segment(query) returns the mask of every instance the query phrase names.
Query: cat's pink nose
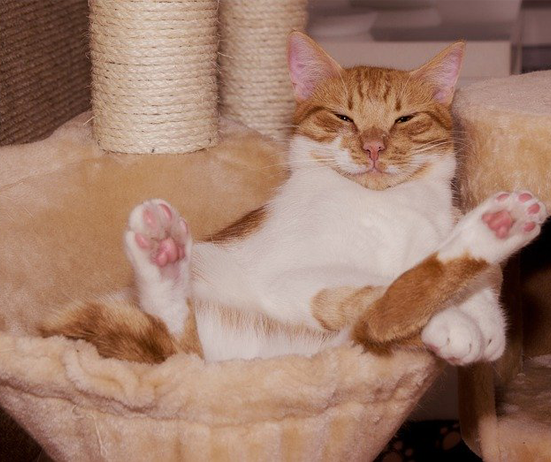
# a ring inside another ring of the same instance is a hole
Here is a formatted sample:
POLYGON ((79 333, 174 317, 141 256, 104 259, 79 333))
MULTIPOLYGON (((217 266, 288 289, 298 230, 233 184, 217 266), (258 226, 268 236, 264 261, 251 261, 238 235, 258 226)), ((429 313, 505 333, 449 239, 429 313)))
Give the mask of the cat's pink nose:
POLYGON ((364 142, 362 146, 363 150, 368 153, 371 160, 375 161, 379 159, 379 153, 385 150, 386 146, 382 140, 370 140, 364 142))

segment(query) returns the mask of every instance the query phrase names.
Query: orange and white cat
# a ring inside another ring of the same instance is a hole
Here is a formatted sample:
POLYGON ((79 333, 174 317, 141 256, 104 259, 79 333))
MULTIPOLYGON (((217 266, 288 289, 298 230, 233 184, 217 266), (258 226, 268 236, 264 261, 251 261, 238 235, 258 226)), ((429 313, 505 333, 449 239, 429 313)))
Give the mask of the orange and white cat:
POLYGON ((459 220, 452 203, 452 181, 456 165, 453 146, 450 107, 464 52, 464 42, 454 43, 425 65, 411 72, 360 66, 344 70, 306 35, 296 32, 289 38, 289 69, 296 96, 295 129, 289 148, 290 177, 270 202, 206 241, 194 244, 186 222, 171 205, 160 199, 149 200, 132 210, 124 240, 127 254, 134 268, 140 310, 116 306, 116 301, 88 304, 50 324, 45 332, 85 338, 95 343, 102 354, 130 359, 157 361, 177 351, 195 351, 209 360, 264 357, 293 353, 308 354, 352 340, 381 351, 395 342, 420 347, 422 342, 439 356, 455 364, 497 360, 504 350, 506 324, 495 291, 495 266, 536 237, 546 216, 544 206, 528 192, 498 193, 459 220))

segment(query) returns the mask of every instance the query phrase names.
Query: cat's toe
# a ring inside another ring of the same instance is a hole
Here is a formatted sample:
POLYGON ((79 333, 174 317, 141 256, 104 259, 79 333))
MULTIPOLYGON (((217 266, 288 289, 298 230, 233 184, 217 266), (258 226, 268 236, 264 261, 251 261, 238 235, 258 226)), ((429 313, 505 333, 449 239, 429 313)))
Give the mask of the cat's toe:
POLYGON ((505 327, 500 325, 496 325, 482 333, 485 339, 485 345, 481 360, 492 362, 500 358, 504 353, 506 345, 506 340, 505 327))
POLYGON ((130 214, 128 222, 128 228, 136 233, 140 233, 150 239, 160 240, 166 237, 172 227, 173 222, 179 217, 178 212, 168 203, 160 199, 153 199, 144 202, 134 208, 130 214))
POLYGON ((504 337, 496 337, 491 339, 490 339, 488 344, 483 354, 483 360, 491 362, 498 360, 503 354, 505 350, 506 342, 504 337))
POLYGON ((527 234, 539 233, 541 226, 547 217, 547 211, 545 205, 531 193, 527 191, 523 191, 516 193, 517 209, 516 219, 519 223, 520 232, 527 234))

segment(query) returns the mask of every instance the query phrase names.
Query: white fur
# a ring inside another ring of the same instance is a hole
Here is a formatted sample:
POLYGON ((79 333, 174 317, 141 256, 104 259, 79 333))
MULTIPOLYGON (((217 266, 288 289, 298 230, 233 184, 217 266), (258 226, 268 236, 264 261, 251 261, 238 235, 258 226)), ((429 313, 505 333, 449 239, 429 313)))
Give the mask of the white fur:
MULTIPOLYGON (((247 312, 261 312, 274 320, 321 329, 311 310, 311 300, 322 289, 343 286, 387 286, 398 276, 435 251, 441 259, 453 258, 466 252, 495 264, 518 248, 519 238, 513 238, 514 245, 502 242, 486 229, 480 218, 488 206, 466 216, 455 229, 450 184, 455 168, 455 161, 452 155, 432 156, 432 164, 424 176, 382 191, 367 189, 339 174, 331 168, 313 160, 312 151, 319 157, 328 157, 344 169, 354 167, 347 153, 335 145, 321 144, 297 135, 292 141, 290 149, 291 176, 268 206, 268 218, 259 230, 243 240, 225 244, 199 243, 195 245, 191 263, 192 273, 191 294, 186 287, 166 283, 147 258, 135 254, 142 252, 131 237, 127 238, 127 251, 136 270, 146 310, 161 317, 176 332, 180 332, 187 315, 184 295, 192 295, 198 307, 198 329, 206 358, 210 360, 261 357, 290 353, 312 354, 325 347, 347 341, 346 332, 325 342, 266 335, 251 330, 235 332, 225 328, 215 308, 220 305, 247 312)), ((437 354, 457 364, 496 359, 502 353, 505 343, 505 321, 492 288, 481 279, 481 283, 466 291, 463 298, 432 319, 423 332, 423 339, 437 354)), ((130 229, 139 228, 140 213, 139 209, 130 218, 130 229)), ((181 266, 185 282, 189 276, 188 263, 181 266)))
MULTIPOLYGON (((153 209, 160 203, 164 204, 171 209, 174 217, 178 216, 178 212, 166 202, 159 199, 153 199, 134 208, 129 217, 128 228, 124 236, 126 253, 133 266, 140 300, 140 307, 145 311, 160 318, 165 323, 172 334, 178 336, 182 334, 189 312, 187 297, 190 291, 190 273, 189 269, 190 257, 179 262, 178 278, 167 277, 158 266, 154 265, 150 260, 150 254, 139 247, 135 238, 136 232, 155 238, 164 237, 162 230, 157 230, 154 236, 143 222, 143 212, 146 207, 153 209)), ((186 253, 190 256, 192 245, 189 235, 186 244, 186 253)), ((165 225, 165 218, 160 214, 156 217, 165 225)))

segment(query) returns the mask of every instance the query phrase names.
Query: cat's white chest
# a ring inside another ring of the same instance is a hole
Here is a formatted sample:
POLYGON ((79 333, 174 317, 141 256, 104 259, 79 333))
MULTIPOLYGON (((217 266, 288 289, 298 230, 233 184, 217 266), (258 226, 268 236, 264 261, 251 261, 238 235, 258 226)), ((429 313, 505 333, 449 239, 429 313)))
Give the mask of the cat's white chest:
POLYGON ((328 215, 324 223, 317 223, 319 232, 314 242, 320 248, 334 247, 331 257, 333 261, 351 265, 382 277, 393 279, 435 249, 440 240, 439 226, 418 210, 405 206, 399 202, 369 203, 369 197, 357 201, 353 206, 349 205, 347 210, 336 216, 328 215))
POLYGON ((427 198, 420 200, 425 191, 408 190, 387 192, 369 191, 350 181, 329 176, 316 184, 324 184, 324 188, 311 187, 300 201, 293 200, 297 193, 292 186, 282 194, 274 212, 277 218, 259 239, 278 238, 279 246, 275 251, 278 255, 271 256, 272 260, 284 266, 302 265, 311 266, 333 266, 350 267, 391 280, 412 266, 434 250, 451 226, 450 210, 445 210, 445 197, 433 205, 434 209, 440 209, 440 215, 430 213, 431 208, 426 206, 427 198), (328 184, 333 179, 334 184, 328 184))

